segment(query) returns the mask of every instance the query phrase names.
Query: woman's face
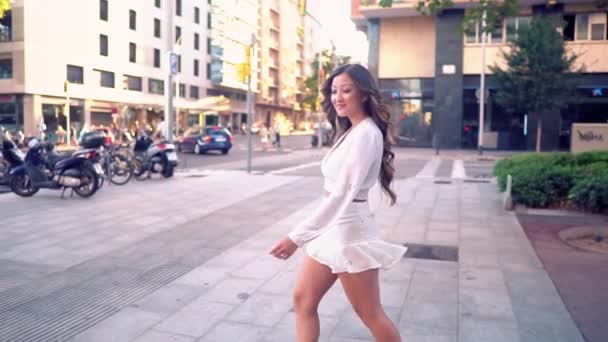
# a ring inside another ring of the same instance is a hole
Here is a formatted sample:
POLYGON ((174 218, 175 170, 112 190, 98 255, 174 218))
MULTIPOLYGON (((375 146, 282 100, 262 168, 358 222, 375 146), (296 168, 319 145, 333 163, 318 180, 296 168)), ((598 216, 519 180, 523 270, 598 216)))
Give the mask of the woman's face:
POLYGON ((343 117, 361 113, 363 111, 362 104, 362 99, 360 91, 354 82, 347 73, 342 73, 333 78, 332 82, 331 95, 331 101, 339 117, 343 117))

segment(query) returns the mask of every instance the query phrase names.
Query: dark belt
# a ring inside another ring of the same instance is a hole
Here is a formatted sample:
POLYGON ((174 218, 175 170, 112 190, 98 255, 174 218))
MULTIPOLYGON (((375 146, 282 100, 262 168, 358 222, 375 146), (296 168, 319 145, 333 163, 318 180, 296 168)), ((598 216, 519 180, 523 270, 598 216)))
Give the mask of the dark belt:
POLYGON ((362 199, 353 199, 353 202, 358 203, 366 202, 368 200, 362 199))

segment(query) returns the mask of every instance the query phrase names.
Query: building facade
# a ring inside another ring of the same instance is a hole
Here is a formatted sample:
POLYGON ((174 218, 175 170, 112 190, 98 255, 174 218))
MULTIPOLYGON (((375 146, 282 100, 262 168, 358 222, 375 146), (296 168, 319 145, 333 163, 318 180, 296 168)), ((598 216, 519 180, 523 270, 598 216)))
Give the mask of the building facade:
POLYGON ((174 104, 180 109, 177 118, 178 127, 186 124, 188 111, 198 112, 211 106, 203 97, 212 85, 206 73, 211 60, 207 49, 209 6, 208 1, 192 0, 138 0, 126 1, 104 0, 66 0, 59 3, 40 0, 15 0, 10 11, 0 22, 1 35, 0 40, 0 94, 1 103, 0 124, 9 128, 23 128, 27 135, 36 133, 38 125, 44 120, 48 132, 53 133, 59 124, 65 127, 66 117, 65 105, 68 97, 70 121, 77 130, 85 124, 100 125, 116 124, 126 128, 135 125, 154 127, 163 120, 170 44, 176 45, 179 52, 177 67, 178 95, 174 104))
POLYGON ((308 34, 307 28, 310 24, 302 14, 299 9, 297 1, 280 0, 260 0, 260 10, 261 24, 258 36, 260 37, 259 52, 260 61, 258 65, 260 84, 255 106, 257 123, 269 127, 278 124, 283 132, 298 128, 297 125, 305 119, 305 113, 300 104, 302 100, 302 86, 308 74, 307 64, 308 52, 306 48, 306 42, 313 37, 308 34))
MULTIPOLYGON (((393 1, 393 8, 380 8, 375 1, 351 0, 351 18, 360 29, 367 33, 369 44, 368 66, 377 78, 383 95, 393 110, 394 134, 398 143, 410 146, 432 146, 433 136, 438 136, 441 146, 451 148, 476 148, 478 139, 481 58, 480 33, 462 34, 460 29, 466 10, 465 1, 456 1, 454 6, 435 16, 424 16, 417 12, 413 1, 393 1)), ((507 112, 493 101, 497 87, 487 66, 502 62, 498 53, 507 48, 507 42, 516 36, 518 27, 528 24, 533 15, 551 15, 563 19, 562 33, 568 50, 579 54, 578 64, 585 66, 585 72, 577 81, 577 89, 580 99, 563 109, 547 113, 542 128, 542 150, 568 149, 571 135, 571 125, 575 122, 608 122, 608 69, 607 8, 598 6, 596 2, 519 0, 519 15, 506 19, 490 36, 486 46, 486 100, 483 132, 484 148, 509 149, 533 149, 536 141, 536 117, 532 114, 507 112)))

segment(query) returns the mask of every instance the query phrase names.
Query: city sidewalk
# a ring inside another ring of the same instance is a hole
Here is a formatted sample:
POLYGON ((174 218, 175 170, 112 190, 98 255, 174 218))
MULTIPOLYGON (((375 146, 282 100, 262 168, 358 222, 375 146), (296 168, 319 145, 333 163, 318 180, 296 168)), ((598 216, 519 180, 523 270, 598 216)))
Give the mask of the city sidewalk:
MULTIPOLYGON (((375 213, 386 239, 395 243, 442 245, 458 247, 458 261, 424 259, 430 253, 420 253, 417 258, 409 255, 392 269, 381 273, 382 301, 388 314, 396 323, 405 341, 462 342, 562 341, 575 342, 583 340, 552 283, 526 237, 514 214, 501 210, 501 198, 494 184, 457 182, 437 184, 431 179, 411 178, 397 181, 398 205, 391 208, 383 206, 375 213)), ((116 341, 211 341, 215 342, 294 341, 294 314, 291 302, 291 294, 299 265, 303 256, 301 251, 286 262, 274 259, 267 254, 270 247, 313 209, 314 202, 285 218, 278 215, 267 220, 267 227, 210 259, 200 266, 140 299, 71 339, 75 342, 116 341)), ((322 342, 373 341, 351 309, 340 286, 337 282, 321 303, 322 342)), ((304 198, 312 190, 310 185, 288 188, 293 198, 304 198)), ((280 213, 285 203, 264 203, 271 212, 280 213)), ((272 177, 285 183, 284 176, 264 175, 265 179, 272 177)), ((241 175, 254 184, 258 176, 241 175)))

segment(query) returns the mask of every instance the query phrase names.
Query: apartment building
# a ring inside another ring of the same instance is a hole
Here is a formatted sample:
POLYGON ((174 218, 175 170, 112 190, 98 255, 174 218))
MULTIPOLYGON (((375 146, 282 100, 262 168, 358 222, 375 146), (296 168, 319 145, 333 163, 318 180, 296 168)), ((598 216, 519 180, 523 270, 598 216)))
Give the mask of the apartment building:
POLYGON ((70 120, 77 130, 85 124, 104 125, 115 123, 123 127, 150 125, 154 127, 163 120, 170 44, 179 45, 176 107, 181 108, 178 115, 178 124, 185 125, 187 113, 213 109, 213 102, 203 98, 212 84, 207 73, 211 60, 208 49, 209 2, 199 0, 65 0, 60 2, 41 0, 16 0, 7 14, 0 22, 0 125, 10 128, 23 128, 26 134, 34 134, 42 120, 51 134, 61 124, 64 128, 67 119, 64 107, 69 96, 70 120))
POLYGON ((307 65, 310 59, 310 52, 307 48, 307 42, 315 38, 311 36, 308 28, 311 23, 299 9, 299 1, 285 0, 260 0, 260 30, 258 34, 260 38, 259 51, 260 60, 258 66, 260 83, 255 105, 257 122, 268 127, 277 123, 285 130, 296 128, 297 124, 305 120, 305 112, 300 105, 303 96, 302 85, 309 72, 307 65))
MULTIPOLYGON (((400 144, 414 146, 431 146, 434 134, 440 135, 442 146, 452 148, 476 148, 479 129, 479 108, 481 61, 480 33, 476 32, 466 35, 459 32, 469 2, 456 0, 454 6, 435 16, 424 16, 415 10, 416 1, 394 0, 392 8, 382 8, 373 0, 351 0, 351 17, 359 29, 367 33, 369 44, 368 66, 377 77, 383 96, 392 108, 396 139, 400 144)), ((484 126, 481 130, 484 137, 484 147, 502 149, 533 149, 536 141, 536 116, 526 113, 509 113, 493 101, 497 87, 487 67, 500 61, 499 52, 507 47, 507 42, 516 36, 518 28, 528 23, 534 15, 556 16, 564 21, 562 32, 567 49, 580 54, 579 65, 585 65, 585 72, 577 81, 577 91, 581 98, 562 110, 547 113, 542 128, 543 150, 569 149, 572 122, 608 123, 608 69, 607 8, 599 5, 594 1, 555 1, 519 0, 519 14, 505 19, 490 36, 486 48, 486 66, 487 84, 484 126)))

